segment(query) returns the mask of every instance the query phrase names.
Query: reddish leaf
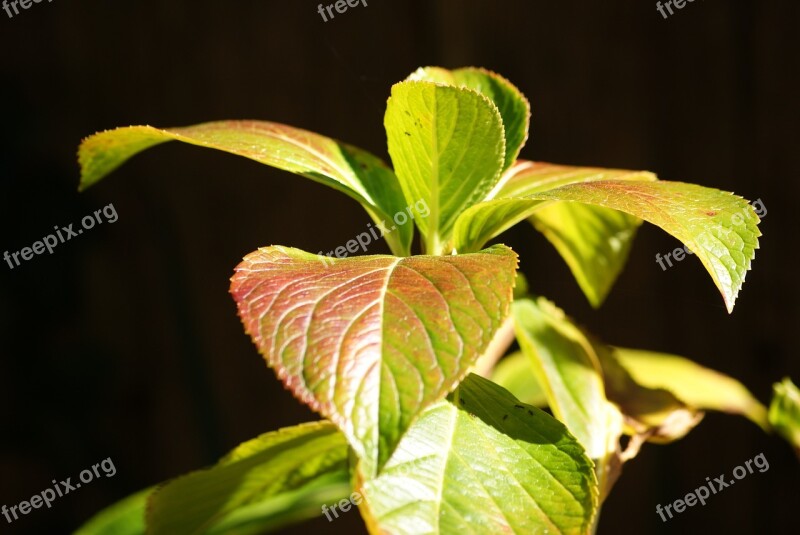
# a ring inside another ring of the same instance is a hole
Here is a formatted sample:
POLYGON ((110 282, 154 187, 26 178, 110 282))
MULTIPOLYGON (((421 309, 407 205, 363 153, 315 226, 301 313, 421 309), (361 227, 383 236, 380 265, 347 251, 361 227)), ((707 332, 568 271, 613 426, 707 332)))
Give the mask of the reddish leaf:
POLYGON ((452 390, 484 351, 509 311, 517 261, 514 252, 503 246, 495 246, 479 253, 454 256, 416 256, 412 257, 368 256, 336 260, 328 266, 323 258, 293 248, 265 247, 247 256, 233 277, 231 289, 246 329, 272 368, 295 395, 340 427, 369 470, 375 471, 389 456, 405 431, 420 411, 452 390))

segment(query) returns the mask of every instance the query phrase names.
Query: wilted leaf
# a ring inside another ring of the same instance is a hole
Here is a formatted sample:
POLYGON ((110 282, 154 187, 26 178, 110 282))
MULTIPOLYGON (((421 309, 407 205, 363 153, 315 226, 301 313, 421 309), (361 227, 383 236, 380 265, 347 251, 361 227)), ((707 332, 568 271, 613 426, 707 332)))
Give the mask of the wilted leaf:
MULTIPOLYGON (((273 167, 304 176, 345 193, 360 203, 377 223, 388 220, 406 207, 397 177, 381 160, 362 150, 312 132, 277 123, 258 121, 220 121, 179 128, 159 129, 148 126, 125 127, 99 133, 84 139, 79 150, 79 160, 82 169, 81 190, 87 188, 100 180, 138 153, 158 144, 174 140, 239 155, 273 167)), ((410 247, 413 236, 413 225, 405 224, 384 236, 395 254, 402 256, 410 255, 410 247)))
POLYGON ((673 355, 641 350, 622 348, 614 348, 614 353, 620 363, 637 383, 652 389, 663 389, 669 391, 688 406, 700 409, 714 410, 743 415, 764 429, 769 430, 766 408, 739 382, 728 376, 700 365, 688 359, 673 355))
POLYGON ((270 365, 297 397, 339 425, 371 474, 386 461, 404 432, 420 411, 452 390, 484 351, 508 313, 516 267, 516 255, 507 247, 497 246, 476 254, 440 257, 428 256, 407 257, 369 256, 336 260, 328 267, 322 258, 296 249, 277 247, 264 248, 247 256, 232 280, 232 291, 246 329, 270 365))
POLYGON ((591 463, 580 446, 563 425, 539 409, 522 404, 506 391, 491 382, 471 374, 460 386, 454 395, 455 401, 442 401, 428 408, 412 426, 378 478, 362 478, 360 490, 365 499, 360 506, 371 533, 413 534, 494 533, 553 533, 576 534, 586 533, 597 505, 597 485, 591 463))

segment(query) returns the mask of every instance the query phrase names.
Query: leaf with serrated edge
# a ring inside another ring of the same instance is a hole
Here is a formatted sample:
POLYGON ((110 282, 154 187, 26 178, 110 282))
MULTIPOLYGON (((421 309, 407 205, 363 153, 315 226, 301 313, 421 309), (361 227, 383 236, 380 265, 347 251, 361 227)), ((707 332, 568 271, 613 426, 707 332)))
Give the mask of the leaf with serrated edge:
POLYGON ((517 260, 515 254, 505 246, 495 246, 480 253, 445 257, 425 256, 408 257, 370 256, 341 259, 327 266, 321 257, 286 247, 266 247, 247 256, 234 275, 231 288, 246 330, 272 368, 296 396, 339 426, 370 471, 375 472, 390 455, 405 430, 420 411, 452 390, 482 353, 509 312, 517 260))
MULTIPOLYGON (((312 132, 273 122, 255 121, 218 121, 186 127, 162 129, 145 126, 124 127, 98 133, 87 138, 80 144, 79 157, 82 173, 80 189, 85 189, 96 183, 135 155, 153 146, 173 140, 239 155, 266 165, 301 175, 341 191, 362 204, 374 221, 382 223, 405 209, 406 205, 396 176, 381 160, 365 151, 312 132)), ((409 255, 414 225, 404 224, 384 236, 394 253, 401 256, 409 255)))
MULTIPOLYGON (((552 189, 528 194, 523 198, 497 199, 474 206, 462 214, 456 226, 456 245, 459 252, 470 249, 463 244, 483 243, 497 231, 503 231, 520 218, 530 216, 543 201, 560 201, 577 202, 622 211, 658 226, 684 243, 702 262, 722 295, 728 311, 732 312, 735 301, 758 247, 759 218, 747 201, 731 193, 696 185, 677 182, 629 180, 615 179, 571 183, 552 189), (513 219, 506 218, 504 212, 513 212, 513 219)), ((516 192, 511 194, 525 194, 526 188, 505 184, 501 190, 516 192)))
POLYGON ((669 391, 688 406, 700 409, 713 410, 743 415, 765 430, 769 429, 766 408, 738 381, 720 372, 702 366, 686 358, 674 355, 643 350, 615 347, 613 351, 620 364, 626 369, 638 384, 651 388, 659 388, 669 391))
POLYGON ((597 484, 590 461, 580 445, 561 423, 539 409, 521 403, 508 392, 490 381, 471 374, 459 387, 451 401, 443 401, 428 408, 413 425, 380 475, 374 479, 361 476, 357 484, 364 499, 360 508, 371 533, 413 534, 492 533, 550 533, 579 534, 587 532, 597 504, 597 484))
MULTIPOLYGON (((505 172, 498 183, 484 201, 469 208, 457 219, 454 236, 456 250, 460 252, 468 252, 482 248, 489 240, 550 205, 559 203, 546 202, 533 196, 537 193, 572 183, 606 180, 654 181, 657 177, 649 172, 599 168, 567 166, 541 162, 519 160, 505 172)), ((560 224, 558 220, 549 221, 549 226, 555 232, 563 232, 562 227, 568 225, 580 226, 585 223, 581 218, 574 221, 566 220, 560 224)), ((637 217, 628 221, 632 226, 631 231, 635 231, 639 224, 637 217)), ((585 215, 579 212, 573 215, 578 217, 585 215)))
POLYGON ((148 533, 154 535, 230 533, 233 528, 275 527, 290 522, 317 516, 323 503, 347 494, 349 477, 347 441, 331 422, 314 422, 267 433, 240 445, 213 467, 177 478, 158 488, 150 497, 147 513, 148 533))
POLYGON ((394 85, 387 106, 384 122, 387 135, 389 152, 406 199, 410 204, 422 199, 427 205, 428 217, 415 217, 415 221, 423 235, 427 254, 443 254, 450 239, 455 220, 463 210, 483 199, 496 183, 503 167, 505 147, 502 119, 497 108, 487 97, 467 88, 446 86, 429 82, 402 82, 394 85))
POLYGON ((607 432, 604 423, 598 416, 603 413, 606 402, 601 366, 591 343, 581 331, 569 321, 563 311, 544 298, 540 298, 535 301, 530 299, 517 300, 512 305, 518 342, 522 351, 530 361, 537 381, 543 388, 547 396, 549 405, 554 415, 566 425, 586 449, 590 459, 602 459, 606 456, 607 432))
POLYGON ((484 95, 492 101, 497 107, 503 122, 506 146, 504 170, 511 166, 515 161, 528 136, 530 117, 530 106, 528 100, 516 87, 503 77, 486 69, 471 67, 449 70, 438 67, 425 67, 417 70, 407 78, 412 81, 429 81, 464 87, 474 90, 484 95))

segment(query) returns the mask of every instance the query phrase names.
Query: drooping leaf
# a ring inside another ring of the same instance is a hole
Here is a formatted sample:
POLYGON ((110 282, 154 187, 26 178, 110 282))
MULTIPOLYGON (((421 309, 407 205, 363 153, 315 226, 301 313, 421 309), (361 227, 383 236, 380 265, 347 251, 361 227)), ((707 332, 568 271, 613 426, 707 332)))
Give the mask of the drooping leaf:
POLYGON ((764 429, 769 429, 766 409, 740 382, 719 372, 703 367, 688 359, 673 355, 641 350, 616 347, 614 351, 616 358, 638 384, 654 389, 663 389, 669 391, 688 406, 700 409, 713 410, 743 415, 764 429))
POLYGON ((504 163, 505 146, 502 120, 497 107, 486 97, 468 88, 447 86, 428 82, 408 82, 394 84, 387 106, 385 121, 389 152, 408 204, 423 199, 429 208, 429 217, 414 217, 425 239, 427 254, 445 254, 456 218, 466 208, 482 200, 497 182, 504 163))
POLYGON ((530 117, 530 106, 528 100, 516 87, 503 77, 486 69, 471 67, 449 70, 438 67, 423 67, 411 74, 407 80, 418 81, 430 81, 455 86, 467 87, 484 95, 492 101, 497 107, 503 122, 506 146, 504 170, 510 167, 515 161, 528 136, 530 117))
POLYGON ((73 535, 142 535, 146 534, 145 515, 147 501, 154 488, 148 488, 125 498, 100 511, 77 530, 73 535))
POLYGON ((515 352, 501 360, 494 369, 490 379, 500 386, 506 389, 517 398, 524 403, 543 408, 547 406, 547 395, 537 379, 529 359, 521 352, 515 352))
POLYGON ((625 213, 596 206, 567 202, 560 202, 547 205, 538 210, 529 218, 531 222, 553 245, 565 260, 583 292, 593 307, 598 308, 603 302, 626 263, 636 232, 642 221, 638 218, 625 213))
POLYGON ((769 408, 769 422, 778 433, 782 436, 794 447, 799 457, 800 455, 800 390, 795 386, 791 380, 787 377, 780 383, 774 384, 774 395, 769 408))
POLYGON ((600 363, 591 344, 579 329, 572 325, 561 310, 545 299, 540 298, 535 301, 528 299, 514 301, 513 308, 517 338, 521 349, 531 363, 538 383, 543 387, 554 415, 565 424, 586 449, 591 459, 601 459, 606 453, 606 429, 597 415, 603 412, 606 400, 600 363))
POLYGON ((734 303, 758 246, 758 216, 746 200, 727 192, 686 183, 658 181, 654 182, 609 180, 568 185, 536 195, 541 199, 582 202, 626 212, 658 226, 684 243, 703 263, 722 295, 729 313, 733 310, 734 303))
POLYGON ((476 375, 470 375, 458 388, 452 401, 442 401, 428 408, 413 425, 380 475, 374 479, 362 476, 359 490, 365 499, 360 507, 371 533, 413 534, 490 533, 552 533, 575 534, 586 533, 597 505, 597 484, 590 461, 579 444, 563 425, 539 409, 523 404, 502 388, 476 375))
MULTIPOLYGON (((668 390, 644 386, 636 382, 629 372, 621 364, 611 348, 592 339, 593 347, 601 363, 607 398, 618 406, 624 418, 627 434, 633 435, 638 440, 665 444, 682 438, 702 420, 704 414, 695 407, 689 407, 668 390)), ((626 459, 632 458, 636 452, 626 451, 626 459)))
MULTIPOLYGON (((159 129, 148 126, 137 126, 120 128, 95 134, 82 141, 79 151, 79 160, 82 170, 80 189, 86 189, 100 180, 138 153, 156 145, 174 140, 239 155, 263 164, 304 176, 343 192, 363 205, 373 219, 379 223, 390 220, 396 213, 404 211, 406 205, 396 176, 381 160, 365 151, 312 132, 277 123, 258 121, 220 121, 179 128, 159 129)), ((410 254, 410 246, 413 236, 413 225, 405 224, 384 236, 395 255, 404 256, 410 254)))
POLYGON ((486 348, 509 311, 516 265, 516 255, 507 247, 495 246, 481 253, 446 257, 420 256, 401 258, 386 256, 367 256, 336 260, 329 267, 322 258, 296 249, 277 247, 264 248, 247 256, 234 275, 231 288, 247 332, 286 386, 302 401, 337 423, 371 474, 386 461, 412 420, 427 405, 443 397, 455 387, 486 348))
MULTIPOLYGON (((566 166, 547 163, 518 160, 502 177, 487 199, 464 212, 457 220, 455 232, 455 248, 462 253, 480 249, 491 239, 520 222, 546 208, 560 204, 547 202, 534 197, 537 193, 573 183, 607 180, 653 181, 657 178, 650 172, 598 168, 566 166)), ((563 221, 556 217, 543 218, 541 222, 550 233, 545 235, 552 241, 556 237, 565 244, 557 249, 562 255, 568 246, 574 259, 565 257, 573 272, 579 269, 587 283, 591 282, 589 272, 594 269, 613 269, 624 264, 630 240, 639 224, 638 218, 619 219, 614 210, 598 208, 591 212, 578 209, 562 214, 563 221), (571 235, 577 227, 582 232, 597 232, 602 230, 596 222, 598 218, 611 221, 608 225, 611 235, 606 239, 589 236, 592 242, 602 248, 600 253, 610 258, 606 265, 600 261, 594 265, 582 259, 585 255, 582 249, 589 249, 593 244, 584 245, 574 242, 579 239, 571 235)), ((597 274, 601 281, 614 278, 603 274, 597 274)), ((602 295, 602 286, 598 286, 592 293, 602 295)))
POLYGON ((148 535, 259 533, 278 528, 290 523, 321 515, 322 505, 349 494, 348 448, 345 438, 330 422, 316 422, 283 429, 262 435, 239 446, 217 464, 209 469, 182 476, 157 489, 151 496, 147 513, 148 535))

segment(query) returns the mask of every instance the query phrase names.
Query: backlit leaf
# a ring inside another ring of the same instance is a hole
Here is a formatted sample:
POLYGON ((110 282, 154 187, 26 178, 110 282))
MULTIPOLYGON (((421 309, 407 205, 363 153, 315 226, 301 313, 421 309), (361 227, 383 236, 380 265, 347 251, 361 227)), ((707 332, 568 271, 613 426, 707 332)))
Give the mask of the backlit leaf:
POLYGON ((590 461, 579 444, 563 425, 539 409, 523 404, 502 388, 476 375, 470 375, 459 387, 451 401, 442 401, 428 408, 412 426, 379 476, 374 479, 362 477, 359 487, 364 499, 361 510, 371 533, 413 534, 498 533, 548 533, 581 534, 587 532, 597 504, 597 484, 590 461))
POLYGON ((145 514, 147 501, 154 489, 148 488, 125 498, 100 511, 77 530, 73 535, 144 535, 146 531, 145 522, 145 514))
MULTIPOLYGON (((367 152, 315 133, 281 124, 261 121, 220 121, 179 128, 159 129, 148 126, 124 127, 91 135, 80 144, 79 156, 82 172, 80 188, 82 190, 96 183, 138 153, 156 145, 173 140, 239 155, 273 167, 301 175, 345 193, 360 203, 376 222, 389 221, 394 214, 404 211, 406 205, 397 179, 392 171, 380 160, 367 152)), ((401 256, 409 255, 413 235, 413 225, 405 224, 384 236, 394 253, 401 256)))
POLYGON ((670 392, 690 407, 719 411, 743 415, 764 429, 769 429, 766 409, 739 381, 719 372, 702 366, 686 358, 668 354, 625 348, 614 348, 614 353, 619 362, 638 384, 655 389, 663 389, 670 392))
POLYGON ((503 77, 485 69, 471 67, 449 70, 437 67, 427 67, 419 69, 409 76, 408 80, 429 81, 470 88, 484 95, 492 101, 497 107, 503 122, 506 146, 504 170, 511 166, 515 161, 528 136, 530 116, 530 106, 526 98, 516 87, 503 77))
POLYGON ((800 391, 788 377, 780 383, 774 385, 774 395, 769 410, 769 421, 776 431, 781 435, 794 447, 799 457, 800 455, 800 391))
POLYGON ((159 488, 151 496, 147 513, 148 533, 153 535, 259 533, 320 515, 322 505, 349 494, 348 446, 345 438, 330 422, 316 422, 283 429, 263 435, 240 445, 213 467, 180 477, 159 488))
POLYGON ((231 288, 247 332, 286 386, 305 403, 338 424, 371 474, 386 461, 404 432, 420 411, 452 390, 487 347, 509 311, 517 261, 514 252, 503 246, 496 246, 480 253, 445 257, 421 256, 402 258, 387 256, 367 256, 335 260, 328 266, 323 258, 295 249, 279 247, 264 248, 247 256, 234 275, 231 288))
POLYGON ((505 146, 502 119, 496 106, 485 96, 466 88, 439 85, 431 82, 408 82, 394 84, 387 106, 385 121, 389 152, 408 204, 423 199, 429 208, 430 216, 414 218, 425 239, 426 253, 431 254, 446 253, 455 220, 463 210, 482 200, 497 182, 504 163, 505 146))
POLYGON ((521 349, 531 363, 537 381, 545 391, 549 405, 555 416, 562 421, 585 448, 590 458, 601 459, 605 457, 608 440, 605 422, 600 415, 605 414, 606 397, 600 363, 591 343, 581 331, 568 320, 563 311, 545 299, 524 299, 513 302, 513 310, 518 341, 521 349))

